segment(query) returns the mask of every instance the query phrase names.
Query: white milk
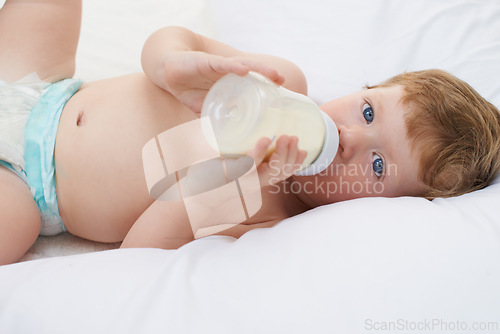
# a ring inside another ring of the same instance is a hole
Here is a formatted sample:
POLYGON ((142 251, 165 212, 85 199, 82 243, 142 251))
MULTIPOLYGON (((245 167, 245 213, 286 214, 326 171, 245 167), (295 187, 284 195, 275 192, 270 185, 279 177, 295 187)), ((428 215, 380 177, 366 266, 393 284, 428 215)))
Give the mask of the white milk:
POLYGON ((283 134, 297 136, 299 149, 306 150, 308 154, 298 174, 303 175, 313 175, 325 169, 331 162, 335 156, 338 146, 338 132, 332 120, 325 114, 307 97, 278 86, 260 74, 252 72, 244 77, 231 74, 225 76, 215 83, 206 96, 202 109, 202 117, 209 117, 211 126, 215 135, 219 151, 223 154, 245 154, 252 150, 259 139, 265 136, 275 140, 268 153, 268 157, 274 150, 276 139, 283 134))

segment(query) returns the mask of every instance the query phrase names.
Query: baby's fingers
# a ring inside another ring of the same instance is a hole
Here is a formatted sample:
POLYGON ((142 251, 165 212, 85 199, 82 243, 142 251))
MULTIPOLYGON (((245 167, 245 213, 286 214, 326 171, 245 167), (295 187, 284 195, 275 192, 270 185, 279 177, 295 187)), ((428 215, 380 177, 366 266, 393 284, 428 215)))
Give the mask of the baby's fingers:
POLYGON ((256 60, 250 58, 244 57, 234 57, 235 60, 248 67, 252 71, 257 72, 265 76, 277 84, 281 85, 285 82, 285 78, 275 69, 256 60))
POLYGON ((287 164, 293 166, 293 172, 295 172, 300 169, 307 155, 307 151, 303 150, 300 150, 298 146, 298 137, 294 136, 292 136, 288 145, 288 149, 289 153, 287 159, 287 164))
POLYGON ((287 178, 295 172, 299 170, 308 152, 298 149, 298 139, 295 135, 290 137, 285 135, 279 137, 276 146, 276 150, 271 159, 272 165, 280 169, 280 178, 283 179, 287 178))
POLYGON ((299 150, 296 161, 299 165, 299 168, 302 165, 305 160, 307 156, 308 152, 304 150, 299 150))
POLYGON ((248 155, 254 159, 255 163, 257 166, 262 163, 262 162, 265 158, 270 145, 271 145, 272 141, 270 138, 264 137, 259 139, 255 146, 247 155, 248 155))
POLYGON ((209 61, 209 65, 210 69, 218 74, 225 75, 223 74, 233 73, 242 76, 247 74, 251 70, 248 66, 231 58, 224 57, 218 56, 212 56, 209 61))
POLYGON ((297 155, 299 150, 298 147, 298 137, 294 136, 291 136, 288 143, 288 148, 287 146, 288 153, 286 157, 286 165, 288 165, 292 167, 290 168, 295 168, 297 155))
POLYGON ((276 142, 276 147, 268 162, 263 162, 272 143, 271 139, 267 138, 261 138, 257 143, 252 151, 247 154, 252 157, 258 167, 259 176, 262 186, 273 184, 277 183, 286 179, 289 177, 300 168, 307 155, 307 151, 301 150, 298 147, 298 138, 294 136, 290 137, 286 135, 281 135, 276 142))

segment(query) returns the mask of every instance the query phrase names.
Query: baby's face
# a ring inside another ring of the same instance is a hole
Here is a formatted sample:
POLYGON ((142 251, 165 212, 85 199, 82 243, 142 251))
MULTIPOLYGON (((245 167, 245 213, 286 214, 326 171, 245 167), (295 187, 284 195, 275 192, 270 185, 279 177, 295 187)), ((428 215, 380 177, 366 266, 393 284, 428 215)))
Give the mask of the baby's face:
POLYGON ((293 186, 292 191, 300 190, 300 196, 307 204, 318 205, 356 198, 377 196, 392 197, 407 195, 421 195, 425 188, 418 178, 419 163, 417 153, 411 151, 404 120, 404 114, 408 111, 408 107, 401 104, 400 100, 402 96, 403 89, 399 85, 394 87, 369 89, 330 101, 319 107, 333 119, 339 130, 340 145, 336 156, 333 162, 325 171, 313 176, 294 176, 292 182, 301 184, 293 186))

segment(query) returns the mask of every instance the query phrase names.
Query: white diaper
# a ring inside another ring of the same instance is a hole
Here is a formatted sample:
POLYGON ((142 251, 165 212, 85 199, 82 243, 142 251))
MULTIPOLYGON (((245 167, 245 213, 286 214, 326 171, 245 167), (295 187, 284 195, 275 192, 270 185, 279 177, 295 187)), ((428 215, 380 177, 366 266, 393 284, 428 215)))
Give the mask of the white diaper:
POLYGON ((24 152, 25 143, 24 138, 25 126, 31 111, 42 95, 49 83, 41 81, 35 72, 13 83, 10 83, 0 80, 0 160, 9 162, 18 174, 24 174, 25 167, 24 152))

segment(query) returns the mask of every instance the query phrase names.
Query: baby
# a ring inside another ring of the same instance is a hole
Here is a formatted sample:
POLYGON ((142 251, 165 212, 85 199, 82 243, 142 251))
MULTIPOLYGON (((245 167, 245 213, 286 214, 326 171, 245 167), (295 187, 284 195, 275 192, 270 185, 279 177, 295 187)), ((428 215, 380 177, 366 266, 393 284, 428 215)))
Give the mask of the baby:
MULTIPOLYGON (((101 242, 122 242, 122 247, 145 247, 176 248, 195 238, 183 200, 156 200, 150 195, 144 170, 143 151, 146 144, 161 133, 199 119, 201 106, 208 90, 219 78, 231 72, 241 76, 254 71, 291 90, 307 95, 306 81, 299 68, 290 62, 273 56, 246 53, 179 27, 164 28, 151 35, 144 45, 142 56, 143 73, 88 83, 73 78, 82 4, 79 0, 16 1, 7 0, 0 14, 0 264, 15 262, 29 249, 39 234, 51 235, 66 231, 79 237, 101 242)), ((399 75, 382 84, 324 104, 321 108, 339 126, 340 148, 333 162, 323 173, 312 176, 295 176, 306 156, 296 137, 283 135, 277 138, 275 152, 269 157, 265 157, 272 139, 262 138, 248 155, 253 159, 260 186, 260 205, 256 213, 216 233, 237 237, 255 227, 269 227, 286 218, 299 214, 319 205, 365 196, 423 196, 428 198, 457 195, 485 187, 500 168, 500 117, 497 109, 477 94, 470 86, 445 72, 434 70, 399 75)))

